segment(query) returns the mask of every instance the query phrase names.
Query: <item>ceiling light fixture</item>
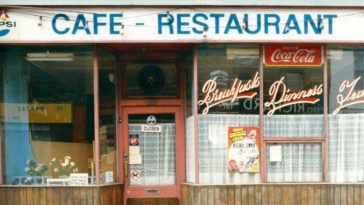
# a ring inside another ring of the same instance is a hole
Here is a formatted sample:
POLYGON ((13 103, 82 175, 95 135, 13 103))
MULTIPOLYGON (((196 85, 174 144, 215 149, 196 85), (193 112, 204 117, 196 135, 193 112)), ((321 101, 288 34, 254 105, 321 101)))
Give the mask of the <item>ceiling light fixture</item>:
POLYGON ((28 53, 26 57, 27 61, 72 61, 74 60, 74 56, 73 53, 51 53, 48 51, 44 53, 28 53))

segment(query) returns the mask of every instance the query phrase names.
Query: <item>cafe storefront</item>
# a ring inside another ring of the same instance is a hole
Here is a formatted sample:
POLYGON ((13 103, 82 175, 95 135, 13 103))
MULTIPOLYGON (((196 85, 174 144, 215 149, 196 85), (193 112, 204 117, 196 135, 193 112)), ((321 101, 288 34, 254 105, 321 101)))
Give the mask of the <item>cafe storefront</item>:
POLYGON ((364 20, 361 10, 347 9, 227 8, 200 7, 196 8, 141 7, 111 8, 32 8, 4 7, 0 15, 0 204, 71 204, 307 204, 363 203, 364 155, 364 103, 364 36, 364 28, 357 26, 364 20))

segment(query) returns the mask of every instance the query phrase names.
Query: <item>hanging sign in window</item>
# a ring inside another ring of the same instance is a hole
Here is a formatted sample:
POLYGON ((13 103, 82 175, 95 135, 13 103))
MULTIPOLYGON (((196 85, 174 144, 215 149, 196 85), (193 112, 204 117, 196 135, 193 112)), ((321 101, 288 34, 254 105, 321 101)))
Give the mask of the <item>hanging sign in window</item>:
POLYGON ((229 127, 228 132, 228 171, 232 173, 241 172, 260 172, 260 157, 259 152, 260 148, 260 129, 257 127, 229 127))
POLYGON ((144 132, 155 132, 153 133, 158 132, 156 133, 162 132, 162 126, 160 125, 156 125, 157 121, 155 116, 151 115, 147 117, 146 122, 148 124, 143 124, 141 127, 141 131, 144 132))
POLYGON ((323 62, 322 47, 317 45, 303 45, 305 46, 297 45, 288 46, 274 45, 265 45, 264 48, 264 64, 267 66, 287 66, 291 67, 302 66, 321 66, 323 62))

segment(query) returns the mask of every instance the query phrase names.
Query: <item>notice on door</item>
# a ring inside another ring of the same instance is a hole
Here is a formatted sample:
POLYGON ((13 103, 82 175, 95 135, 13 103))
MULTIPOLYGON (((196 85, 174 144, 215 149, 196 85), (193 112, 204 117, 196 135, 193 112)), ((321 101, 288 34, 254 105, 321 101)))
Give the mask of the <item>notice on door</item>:
POLYGON ((142 158, 141 154, 132 154, 134 155, 129 155, 129 164, 133 165, 142 164, 142 158))
POLYGON ((162 132, 162 128, 161 125, 147 125, 145 124, 141 126, 142 132, 145 132, 158 133, 162 132))

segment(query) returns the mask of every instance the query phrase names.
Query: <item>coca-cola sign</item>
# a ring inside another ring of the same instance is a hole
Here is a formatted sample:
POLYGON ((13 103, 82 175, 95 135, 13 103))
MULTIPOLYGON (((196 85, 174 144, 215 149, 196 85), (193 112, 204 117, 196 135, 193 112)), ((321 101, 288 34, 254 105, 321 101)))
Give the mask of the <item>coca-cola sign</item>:
POLYGON ((322 47, 317 45, 307 45, 303 46, 297 45, 290 46, 270 45, 265 45, 264 48, 264 64, 267 66, 321 66, 323 61, 322 58, 322 47))

